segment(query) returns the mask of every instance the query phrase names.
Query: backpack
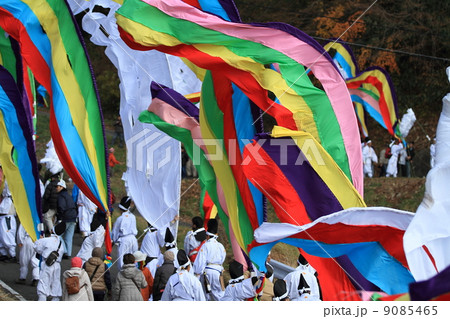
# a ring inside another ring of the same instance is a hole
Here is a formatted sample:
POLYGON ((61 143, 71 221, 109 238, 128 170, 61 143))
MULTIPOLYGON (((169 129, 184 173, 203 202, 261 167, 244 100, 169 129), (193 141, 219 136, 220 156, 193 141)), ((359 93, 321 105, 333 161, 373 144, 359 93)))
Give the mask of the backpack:
POLYGON ((60 248, 62 241, 61 243, 61 239, 60 241, 57 250, 51 252, 47 258, 46 258, 45 262, 47 266, 51 266, 55 263, 59 256, 59 254, 58 252, 60 248))
POLYGON ((65 279, 66 289, 68 294, 71 295, 76 294, 80 291, 79 278, 78 276, 72 276, 74 277, 69 277, 65 279))
POLYGON ((391 149, 392 148, 388 147, 387 146, 385 154, 385 158, 389 159, 392 155, 391 150, 391 149))

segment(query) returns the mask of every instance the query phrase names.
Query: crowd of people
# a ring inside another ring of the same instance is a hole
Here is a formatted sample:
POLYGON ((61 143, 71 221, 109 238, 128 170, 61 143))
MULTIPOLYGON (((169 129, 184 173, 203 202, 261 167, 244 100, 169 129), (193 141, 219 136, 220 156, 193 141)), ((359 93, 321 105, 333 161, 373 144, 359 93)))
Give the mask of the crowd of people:
POLYGON ((183 248, 178 250, 175 234, 174 220, 163 232, 148 224, 141 243, 137 240, 136 218, 129 209, 133 199, 127 196, 123 197, 118 206, 120 215, 113 224, 111 235, 113 244, 117 246, 117 260, 111 260, 105 255, 104 242, 106 223, 106 215, 98 211, 95 205, 75 186, 70 196, 66 184, 59 174, 53 174, 44 186, 43 201, 46 210, 44 214, 44 234, 34 242, 20 223, 17 228, 14 207, 8 187, 6 182, 0 198, 0 258, 1 262, 20 263, 17 284, 26 284, 29 270, 32 278, 31 285, 36 287, 37 300, 92 301, 114 300, 123 301, 195 301, 286 300, 313 301, 322 299, 317 273, 301 254, 298 259, 299 266, 283 279, 274 279, 272 266, 266 261, 266 271, 260 273, 254 264, 244 265, 235 260, 228 264, 229 282, 225 284, 224 279, 226 252, 224 245, 218 239, 218 220, 210 219, 205 223, 200 216, 192 217, 192 229, 185 235, 183 248), (83 240, 78 252, 72 250, 72 241, 77 223, 83 240), (63 272, 61 266, 62 259, 70 259, 71 268, 63 272), (111 267, 118 267, 114 273, 111 267))
MULTIPOLYGON (((375 175, 375 168, 379 169, 378 177, 412 177, 414 174, 413 160, 415 156, 415 148, 413 140, 404 144, 400 139, 395 139, 385 145, 381 150, 378 157, 372 145, 372 141, 367 137, 361 145, 362 146, 363 168, 364 176, 371 178, 375 175)), ((431 167, 433 167, 434 155, 432 150, 434 144, 432 144, 430 149, 431 167)))

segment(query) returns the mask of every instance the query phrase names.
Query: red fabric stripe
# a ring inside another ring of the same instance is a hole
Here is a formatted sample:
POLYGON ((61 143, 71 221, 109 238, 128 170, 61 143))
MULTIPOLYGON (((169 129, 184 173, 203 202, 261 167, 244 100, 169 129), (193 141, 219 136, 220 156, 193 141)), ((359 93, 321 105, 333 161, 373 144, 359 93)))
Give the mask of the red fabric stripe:
POLYGON ((242 201, 253 229, 254 231, 259 225, 255 206, 253 201, 253 197, 248 184, 246 176, 244 174, 242 167, 242 157, 239 148, 233 112, 233 103, 232 99, 233 89, 230 81, 214 72, 212 74, 215 95, 218 106, 223 113, 224 143, 228 156, 230 167, 239 190, 242 201))
POLYGON ((216 71, 226 76, 234 83, 259 107, 277 120, 278 125, 285 127, 292 130, 297 130, 296 124, 293 118, 292 112, 268 98, 267 90, 262 88, 251 74, 233 67, 227 64, 219 57, 214 57, 197 50, 195 47, 187 45, 180 45, 173 47, 158 46, 154 47, 149 47, 143 46, 135 42, 130 34, 129 34, 119 26, 118 27, 121 37, 130 48, 137 50, 145 51, 153 49, 166 53, 186 58, 198 66, 212 71, 216 71))
POLYGON ((201 9, 201 7, 198 1, 199 0, 181 0, 185 3, 195 7, 201 9))
POLYGON ((202 208, 204 213, 204 224, 205 230, 207 227, 207 223, 208 221, 211 217, 211 213, 213 206, 214 208, 214 203, 209 195, 207 191, 206 190, 204 197, 202 208))
POLYGON ((347 87, 350 89, 355 89, 359 88, 362 84, 367 83, 371 84, 376 87, 380 94, 379 103, 380 111, 389 133, 394 136, 393 125, 390 118, 390 113, 387 105, 386 98, 383 92, 383 84, 379 81, 377 77, 369 76, 364 80, 347 83, 347 87))
POLYGON ((422 245, 422 247, 428 256, 432 263, 437 273, 439 273, 439 270, 437 268, 436 263, 434 258, 429 250, 426 245, 422 245))

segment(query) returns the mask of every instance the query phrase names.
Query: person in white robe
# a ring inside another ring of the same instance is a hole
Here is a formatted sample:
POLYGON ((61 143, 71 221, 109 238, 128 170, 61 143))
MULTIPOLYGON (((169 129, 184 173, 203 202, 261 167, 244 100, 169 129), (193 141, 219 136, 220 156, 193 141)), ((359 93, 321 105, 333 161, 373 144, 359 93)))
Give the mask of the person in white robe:
POLYGON ((394 143, 395 144, 391 146, 391 156, 389 159, 388 165, 386 171, 386 177, 397 177, 398 169, 398 158, 400 153, 403 148, 403 146, 400 142, 400 140, 396 139, 394 143))
POLYGON ((104 243, 105 238, 105 234, 106 220, 102 214, 98 213, 95 215, 90 227, 90 231, 84 239, 81 246, 80 250, 76 256, 81 258, 84 264, 90 257, 91 259, 93 249, 97 247, 102 247, 104 243))
POLYGON ((136 219, 134 215, 128 210, 131 204, 131 198, 125 195, 122 199, 118 207, 121 211, 121 216, 118 217, 114 224, 112 231, 112 239, 114 243, 118 245, 118 251, 117 262, 118 270, 122 269, 123 263, 123 256, 128 253, 131 254, 138 249, 138 243, 136 238, 137 232, 136 223, 136 219))
POLYGON ((250 278, 245 279, 244 276, 243 265, 235 260, 233 260, 229 265, 229 273, 231 278, 225 290, 224 295, 220 301, 243 301, 250 298, 254 298, 257 294, 256 290, 256 286, 258 282, 258 278, 256 272, 252 272, 250 278))
POLYGON ((177 252, 177 260, 180 265, 179 269, 169 279, 162 294, 161 301, 206 301, 205 296, 200 282, 194 275, 190 273, 191 263, 187 256, 185 251, 182 249, 177 252))
POLYGON ((14 212, 13 204, 10 192, 6 181, 3 190, 0 196, 0 260, 11 262, 16 262, 16 234, 17 226, 15 216, 10 212, 14 212))
MULTIPOLYGON (((317 300, 321 300, 321 293, 316 271, 307 261, 302 254, 300 254, 297 261, 299 265, 294 271, 286 275, 284 279, 288 288, 290 301, 299 300, 300 296, 299 292, 303 292, 299 289, 300 282, 301 284, 301 279, 306 280, 309 290, 304 291, 305 297, 307 293, 309 300, 313 301, 317 300)), ((304 286, 302 289, 306 289, 304 286)))
MULTIPOLYGON (((299 282, 297 288, 297 297, 290 299, 293 301, 320 301, 320 299, 316 289, 315 284, 317 282, 315 276, 308 272, 304 271, 300 273, 299 282)), ((295 295, 294 291, 290 291, 290 296, 295 295)), ((289 289, 295 290, 295 288, 292 284, 289 289)))
POLYGON ((275 301, 290 301, 289 296, 289 292, 287 289, 286 283, 283 279, 279 279, 275 281, 273 288, 273 294, 274 296, 272 300, 275 301))
POLYGON ((19 252, 19 266, 20 264, 19 273, 19 278, 15 283, 22 284, 26 284, 26 280, 29 272, 29 268, 31 268, 32 282, 32 286, 37 286, 39 279, 39 259, 36 258, 36 253, 34 250, 34 244, 31 238, 24 228, 22 224, 20 224, 18 229, 17 236, 17 243, 20 249, 19 252))
POLYGON ((53 301, 59 301, 62 295, 62 289, 60 277, 61 275, 61 268, 60 264, 64 253, 64 245, 61 236, 64 232, 66 227, 65 222, 61 222, 56 224, 55 225, 50 236, 51 237, 46 237, 36 240, 33 247, 36 253, 38 253, 42 258, 40 276, 37 288, 38 301, 46 301, 47 297, 51 297, 53 301), (45 261, 52 251, 58 251, 58 257, 52 266, 48 266, 45 261))
POLYGON ((372 143, 370 139, 362 149, 363 165, 364 176, 368 176, 370 178, 374 177, 373 176, 373 169, 374 163, 378 163, 378 158, 376 154, 376 153, 372 147, 372 143))
POLYGON ((186 251, 191 262, 194 262, 200 246, 206 241, 206 231, 202 224, 204 224, 203 220, 200 216, 196 216, 192 218, 192 230, 188 231, 185 237, 184 242, 184 250, 186 251))
POLYGON ((164 244, 164 240, 157 228, 148 223, 148 227, 144 231, 145 235, 143 239, 140 247, 140 251, 144 253, 149 257, 162 258, 161 248, 164 244))
POLYGON ((217 301, 221 300, 224 294, 223 279, 223 274, 222 276, 223 269, 222 265, 226 256, 226 252, 224 247, 221 243, 217 241, 218 223, 216 219, 209 219, 207 227, 207 241, 201 248, 193 265, 194 272, 197 277, 200 277, 200 280, 203 284, 203 286, 207 300, 217 301))
POLYGON ((78 215, 78 220, 80 232, 81 232, 83 237, 87 236, 91 230, 90 226, 92 222, 94 214, 96 213, 97 207, 80 189, 77 197, 78 215))
MULTIPOLYGON (((164 243, 165 251, 170 251, 175 255, 173 256, 177 256, 178 252, 178 250, 176 240, 173 235, 170 229, 166 227, 166 234, 165 232, 164 243)), ((161 266, 164 262, 164 257, 160 255, 158 262, 158 266, 161 266)), ((177 260, 175 257, 174 262, 174 267, 178 269, 179 265, 177 260)))

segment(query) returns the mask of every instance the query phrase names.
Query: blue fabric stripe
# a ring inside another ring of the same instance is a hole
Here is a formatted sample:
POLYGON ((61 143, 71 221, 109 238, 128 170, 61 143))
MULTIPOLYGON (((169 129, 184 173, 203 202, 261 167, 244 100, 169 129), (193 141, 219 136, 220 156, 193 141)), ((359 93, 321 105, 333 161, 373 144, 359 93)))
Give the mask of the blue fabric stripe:
POLYGON ((351 98, 353 102, 355 102, 359 103, 363 105, 365 110, 368 112, 370 116, 376 120, 383 128, 387 129, 383 119, 382 115, 376 110, 368 103, 360 97, 356 95, 351 95, 351 98))

